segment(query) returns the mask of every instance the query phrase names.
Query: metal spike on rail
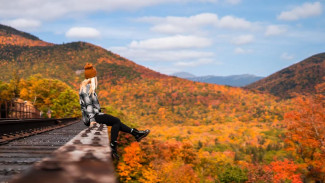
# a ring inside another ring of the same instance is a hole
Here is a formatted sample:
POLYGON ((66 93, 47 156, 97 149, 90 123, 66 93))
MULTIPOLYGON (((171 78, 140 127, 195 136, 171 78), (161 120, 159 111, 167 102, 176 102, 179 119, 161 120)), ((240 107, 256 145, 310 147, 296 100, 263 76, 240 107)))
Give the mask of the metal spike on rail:
POLYGON ((110 154, 110 150, 106 125, 101 124, 101 125, 96 124, 96 125, 82 131, 65 145, 56 150, 51 157, 45 158, 41 161, 35 164, 27 171, 9 181, 11 183, 39 183, 43 182, 52 183, 73 183, 77 182, 108 183, 113 183, 117 182, 110 154))

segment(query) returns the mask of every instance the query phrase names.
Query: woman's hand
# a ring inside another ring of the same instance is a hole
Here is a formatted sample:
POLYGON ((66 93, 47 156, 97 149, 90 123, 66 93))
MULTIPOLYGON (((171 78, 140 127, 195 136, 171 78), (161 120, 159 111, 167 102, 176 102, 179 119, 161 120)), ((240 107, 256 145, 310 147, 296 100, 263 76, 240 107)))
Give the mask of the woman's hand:
POLYGON ((90 126, 88 127, 91 127, 97 123, 95 121, 91 121, 93 122, 90 122, 90 126))

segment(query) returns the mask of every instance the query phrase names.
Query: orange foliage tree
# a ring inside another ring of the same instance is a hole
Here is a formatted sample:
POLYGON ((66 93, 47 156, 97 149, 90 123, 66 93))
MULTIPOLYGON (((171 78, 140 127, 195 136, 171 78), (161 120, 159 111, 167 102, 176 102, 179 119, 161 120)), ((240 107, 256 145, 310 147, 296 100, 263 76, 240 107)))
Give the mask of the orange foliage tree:
POLYGON ((280 183, 285 182, 298 183, 302 183, 301 176, 299 172, 299 166, 296 164, 291 160, 286 159, 283 161, 275 160, 268 165, 256 164, 250 164, 248 167, 249 172, 248 175, 248 179, 247 183, 265 182, 266 183, 280 183))
POLYGON ((325 116, 325 98, 321 91, 320 93, 313 96, 298 97, 296 100, 297 108, 295 111, 290 112, 285 114, 285 120, 287 123, 287 127, 288 131, 286 137, 286 143, 289 145, 288 150, 291 151, 296 158, 304 163, 304 165, 309 171, 309 175, 313 174, 318 175, 314 178, 319 180, 325 181, 325 116))
POLYGON ((275 161, 270 164, 270 165, 265 167, 265 169, 272 169, 270 170, 274 173, 273 176, 273 182, 278 183, 289 181, 293 183, 302 183, 302 181, 300 177, 300 173, 297 173, 298 169, 298 167, 294 162, 287 159, 283 160, 285 161, 275 161))
POLYGON ((131 181, 132 179, 136 179, 140 169, 142 167, 141 162, 142 157, 141 154, 141 148, 140 148, 138 143, 136 142, 134 142, 130 144, 130 146, 125 147, 123 157, 123 162, 119 163, 118 168, 118 170, 120 177, 121 180, 127 182, 131 181))

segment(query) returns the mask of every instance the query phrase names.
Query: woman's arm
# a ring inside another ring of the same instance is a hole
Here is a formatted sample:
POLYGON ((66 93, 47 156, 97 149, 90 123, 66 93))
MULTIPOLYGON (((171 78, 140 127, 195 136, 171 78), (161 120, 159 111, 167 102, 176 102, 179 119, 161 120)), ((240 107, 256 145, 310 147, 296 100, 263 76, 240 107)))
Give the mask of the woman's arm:
POLYGON ((81 94, 80 95, 81 99, 86 110, 84 110, 89 119, 90 122, 95 122, 95 120, 94 115, 95 117, 94 109, 92 103, 92 101, 87 93, 83 93, 81 94))
POLYGON ((99 112, 97 113, 101 112, 100 104, 99 103, 96 92, 94 92, 93 95, 91 95, 92 102, 95 109, 94 108, 95 112, 99 112))

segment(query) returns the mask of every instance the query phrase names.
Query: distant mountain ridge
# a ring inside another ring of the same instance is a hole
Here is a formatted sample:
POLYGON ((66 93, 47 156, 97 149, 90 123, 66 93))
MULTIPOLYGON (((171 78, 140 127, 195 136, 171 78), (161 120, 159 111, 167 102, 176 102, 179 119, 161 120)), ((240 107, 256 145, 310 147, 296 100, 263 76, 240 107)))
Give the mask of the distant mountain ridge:
POLYGON ((198 77, 190 73, 186 72, 178 72, 171 75, 174 76, 181 78, 185 78, 183 79, 198 77))
POLYGON ((35 36, 25 32, 17 30, 11 27, 4 25, 0 24, 0 31, 2 34, 13 35, 18 35, 24 37, 28 39, 35 40, 40 40, 39 38, 35 36))
POLYGON ((311 94, 316 92, 315 87, 317 85, 325 82, 325 53, 321 53, 312 56, 302 61, 292 65, 277 72, 265 78, 246 86, 246 88, 251 89, 256 89, 261 91, 265 91, 277 96, 284 98, 290 98, 294 96, 294 93, 303 94, 311 94))
POLYGON ((190 73, 184 72, 178 72, 171 75, 176 76, 181 78, 188 79, 193 81, 202 82, 216 84, 222 85, 226 85, 238 87, 244 86, 252 83, 263 78, 265 78, 264 77, 252 75, 250 74, 235 75, 225 76, 215 76, 211 75, 203 76, 196 76, 190 73))
POLYGON ((0 24, 0 45, 3 44, 10 45, 29 46, 50 46, 55 44, 45 42, 41 40, 37 37, 28 33, 14 29, 14 28, 4 25, 0 24))

